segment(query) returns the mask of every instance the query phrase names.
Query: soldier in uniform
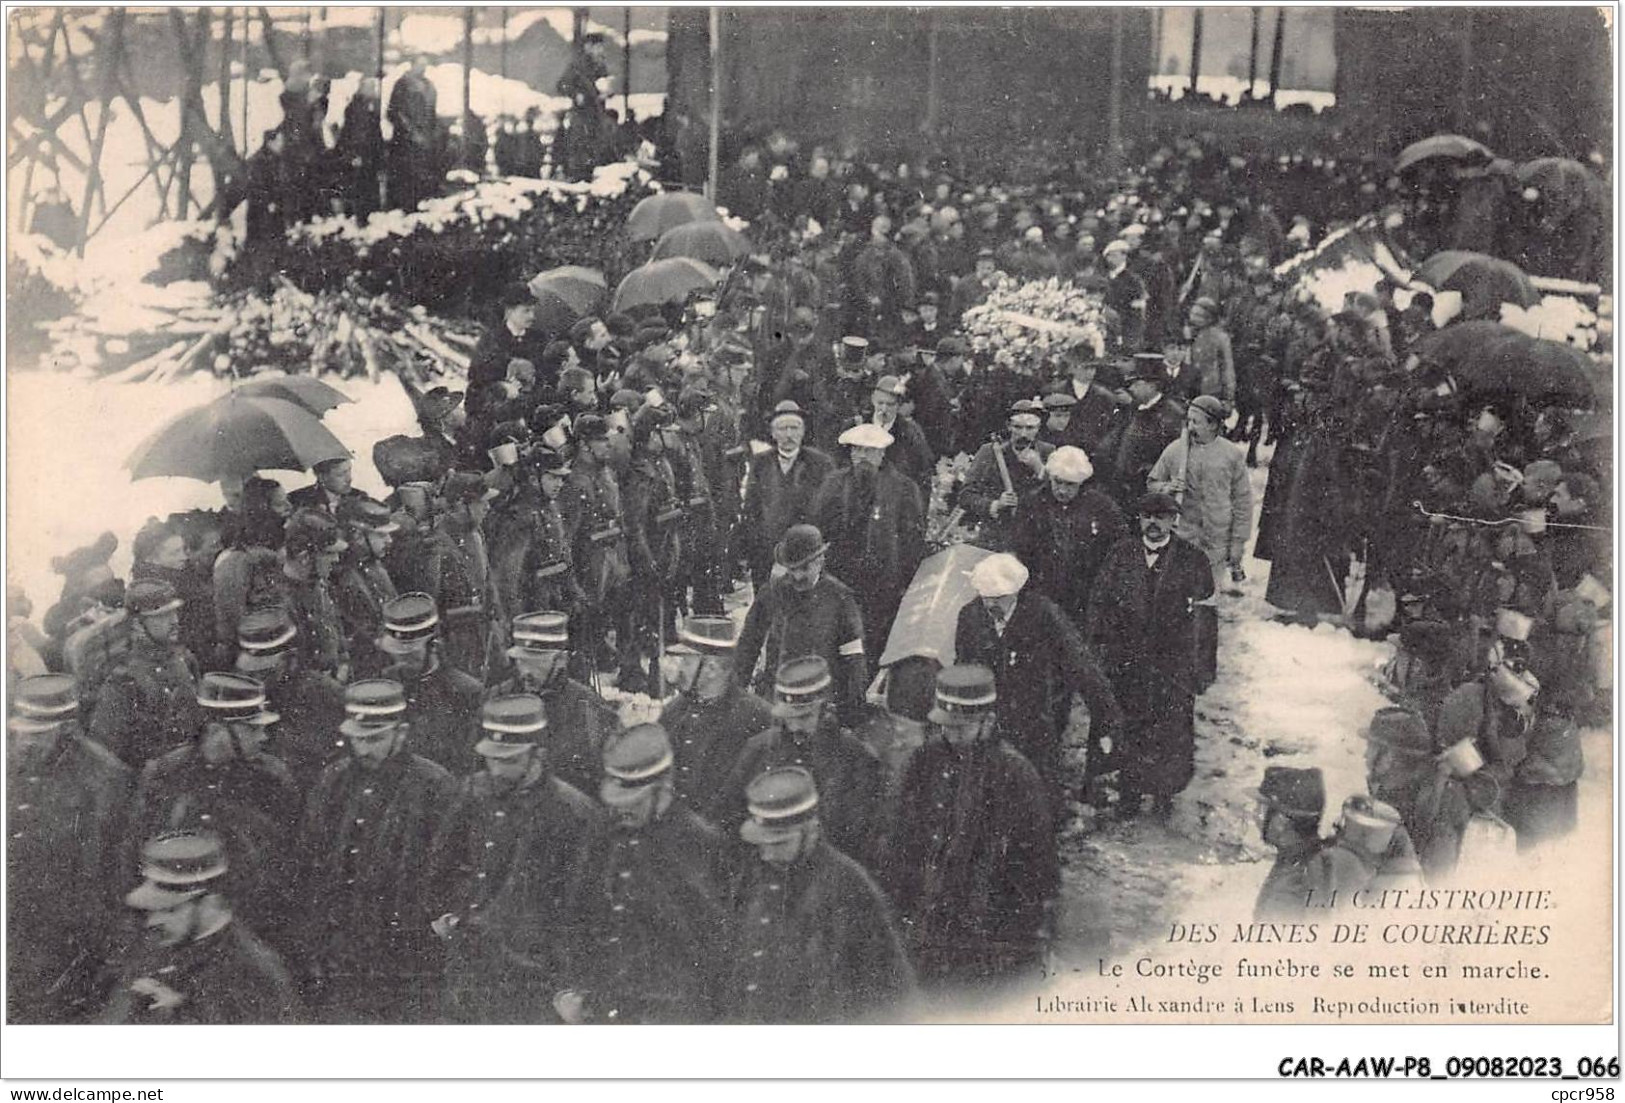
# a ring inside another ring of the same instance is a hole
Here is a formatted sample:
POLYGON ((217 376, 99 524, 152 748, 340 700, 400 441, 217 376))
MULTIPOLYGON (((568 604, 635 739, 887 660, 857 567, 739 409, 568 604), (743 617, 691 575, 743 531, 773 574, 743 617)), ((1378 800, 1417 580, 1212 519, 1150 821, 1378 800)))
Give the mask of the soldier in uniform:
POLYGON ((1019 514, 1021 499, 1043 484, 1044 464, 1054 447, 1038 439, 1043 413, 1042 407, 1030 399, 1021 399, 1010 407, 1008 440, 995 439, 981 445, 974 456, 957 502, 967 514, 979 520, 986 518, 995 522, 998 530, 1007 534, 1012 528, 1012 518, 1019 514))
POLYGON ((676 477, 679 500, 685 510, 683 528, 684 557, 679 589, 685 610, 702 615, 721 615, 725 549, 719 537, 724 529, 718 519, 731 523, 738 501, 738 475, 728 463, 721 472, 710 454, 706 413, 713 405, 709 396, 699 388, 688 386, 678 396, 676 429, 666 435, 667 455, 676 477), (712 481, 720 473, 726 481, 719 483, 712 481))
POLYGON ((586 596, 575 573, 558 501, 572 467, 564 457, 550 450, 540 450, 527 461, 536 482, 522 485, 491 544, 491 572, 502 607, 508 610, 546 609, 581 610, 586 596))
POLYGON ((737 676, 734 658, 739 630, 731 618, 724 616, 689 616, 679 624, 679 640, 667 652, 682 655, 677 697, 664 708, 659 721, 673 744, 676 759, 673 782, 677 796, 693 808, 704 810, 713 807, 746 741, 772 724, 772 705, 744 688, 737 676))
POLYGON ((433 934, 421 919, 419 895, 432 841, 449 813, 456 794, 456 781, 443 767, 406 749, 410 733, 406 691, 399 682, 379 679, 356 682, 346 688, 346 719, 341 726, 349 754, 326 768, 308 800, 298 836, 301 912, 309 924, 301 941, 309 997, 321 1021, 339 1023, 420 1021, 429 1011, 425 998, 436 975, 433 934))
POLYGON ((843 721, 853 725, 861 718, 869 674, 864 649, 864 625, 857 600, 849 586, 824 572, 826 544, 815 525, 795 525, 784 534, 773 556, 784 572, 760 591, 747 614, 736 653, 736 675, 742 685, 752 685, 758 657, 766 660, 759 686, 772 687, 772 675, 782 663, 801 654, 822 656, 838 681, 835 697, 843 721))
POLYGON ((338 518, 345 527, 350 549, 332 582, 333 594, 345 636, 351 642, 353 666, 356 674, 370 676, 377 674, 387 662, 387 657, 375 649, 374 642, 381 634, 383 604, 398 595, 385 563, 393 534, 400 529, 386 506, 366 497, 345 499, 339 507, 338 518))
POLYGON ((323 511, 309 509, 297 511, 288 522, 283 548, 283 586, 286 604, 295 619, 305 669, 318 671, 345 682, 349 675, 349 650, 332 587, 332 576, 348 547, 338 523, 323 511))
POLYGON ((548 886, 546 899, 554 902, 553 924, 567 923, 563 905, 570 871, 581 867, 587 842, 602 830, 603 814, 587 796, 557 777, 552 767, 551 729, 540 698, 521 692, 490 697, 482 707, 480 740, 474 745, 483 767, 462 780, 452 808, 434 841, 425 872, 422 911, 435 935, 448 946, 446 1014, 456 1022, 514 1023, 534 1021, 540 1004, 552 995, 550 984, 505 958, 501 933, 490 922, 491 903, 513 880, 518 863, 527 863, 529 884, 548 886))
POLYGON ((75 679, 62 673, 22 678, 11 691, 6 750, 6 840, 7 1021, 43 1025, 81 1020, 87 1013, 94 975, 111 941, 113 923, 105 894, 113 870, 130 787, 130 771, 105 747, 84 737, 79 725, 79 694, 75 679))
POLYGON ((172 585, 155 579, 132 582, 125 590, 124 607, 128 625, 129 652, 111 667, 97 694, 88 734, 132 769, 138 769, 150 759, 188 741, 193 730, 197 661, 179 642, 181 600, 172 585))
POLYGON ((997 694, 993 672, 979 665, 958 665, 939 671, 929 721, 933 735, 910 761, 900 792, 883 866, 923 983, 949 986, 1007 980, 1039 966, 1050 933, 1052 908, 1060 887, 1060 866, 1047 787, 1031 764, 998 735, 996 716, 997 694))
POLYGON ((421 592, 399 596, 384 606, 384 633, 376 643, 380 650, 394 659, 382 677, 402 684, 406 698, 414 751, 459 776, 477 766, 469 749, 483 692, 480 681, 446 663, 442 658, 438 612, 433 598, 421 592))
POLYGON ((145 939, 117 963, 118 984, 99 1020, 102 1024, 281 1025, 309 1021, 297 990, 283 960, 235 915, 224 883, 229 866, 221 838, 208 831, 188 830, 161 834, 142 847, 140 867, 143 881, 123 899, 128 906, 145 914, 145 939))
POLYGON ((674 621, 682 582, 684 508, 671 463, 667 459, 666 427, 672 417, 663 407, 643 410, 633 428, 633 460, 624 480, 623 504, 627 546, 632 575, 631 581, 633 636, 619 643, 620 675, 617 686, 624 690, 643 690, 647 685, 650 696, 658 698, 660 640, 668 620, 674 621))
POLYGON ((447 664, 483 682, 489 661, 491 624, 505 624, 506 616, 494 587, 482 527, 492 498, 498 493, 481 476, 459 470, 448 475, 444 484, 446 510, 436 518, 433 542, 439 567, 436 585, 431 593, 443 614, 443 656, 447 664))
POLYGON ((724 971, 728 915, 722 868, 722 835, 676 797, 673 744, 660 724, 641 724, 614 735, 604 749, 600 798, 608 812, 611 830, 596 837, 576 879, 576 893, 570 910, 579 925, 568 976, 570 987, 555 1003, 566 1022, 657 1024, 711 1022, 715 1016, 715 994, 724 971))
POLYGON ((610 446, 606 421, 594 413, 578 416, 573 430, 578 446, 571 473, 565 481, 560 502, 560 510, 577 575, 586 594, 586 603, 577 619, 578 645, 586 651, 594 668, 603 669, 607 630, 614 626, 620 646, 625 647, 630 639, 630 606, 626 592, 631 576, 622 518, 621 489, 608 463, 610 446))
POLYGON ((742 839, 757 849, 758 858, 749 859, 729 883, 734 938, 720 1011, 727 1021, 745 1023, 850 1023, 899 1018, 913 993, 914 977, 886 898, 862 867, 822 839, 820 791, 811 773, 799 766, 775 768, 751 781, 743 796, 750 816, 738 829, 742 839))
POLYGON ((775 407, 770 424, 775 449, 754 458, 749 468, 740 520, 745 556, 749 564, 753 586, 759 591, 768 583, 776 548, 790 527, 813 522, 812 503, 827 476, 834 470, 834 462, 825 452, 803 445, 805 418, 800 406, 788 399, 775 407))
POLYGON ((310 790, 321 771, 342 749, 337 730, 344 717, 344 688, 329 675, 304 669, 297 644, 297 628, 287 610, 279 606, 255 610, 242 617, 237 629, 238 652, 234 670, 264 684, 268 709, 279 717, 272 733, 271 749, 290 771, 301 794, 310 790))
POLYGON ((764 771, 777 766, 794 765, 809 769, 825 795, 822 815, 829 844, 867 866, 873 862, 878 833, 883 826, 884 776, 877 754, 837 721, 831 698, 832 677, 825 659, 810 655, 786 662, 776 671, 772 726, 747 740, 712 809, 712 818, 729 831, 743 821, 745 812, 740 797, 746 785, 764 771))
POLYGON ((588 793, 599 778, 601 752, 605 739, 620 727, 618 712, 589 687, 570 677, 569 618, 564 612, 540 611, 518 614, 512 622, 513 646, 506 652, 514 667, 511 676, 491 686, 486 692, 487 699, 502 695, 534 694, 544 702, 549 729, 548 756, 551 769, 560 779, 588 793))

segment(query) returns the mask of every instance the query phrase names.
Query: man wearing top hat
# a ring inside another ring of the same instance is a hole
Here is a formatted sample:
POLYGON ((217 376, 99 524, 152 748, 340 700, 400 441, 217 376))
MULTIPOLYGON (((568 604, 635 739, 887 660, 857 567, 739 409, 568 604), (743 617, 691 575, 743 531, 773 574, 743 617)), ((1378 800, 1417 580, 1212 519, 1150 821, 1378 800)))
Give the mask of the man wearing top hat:
POLYGON ((870 341, 865 337, 849 335, 840 339, 833 375, 815 377, 808 433, 811 444, 828 453, 834 453, 840 433, 856 421, 864 420, 870 412, 873 377, 869 367, 870 341))
POLYGON ((297 628, 285 607, 275 606, 251 611, 242 617, 237 628, 237 655, 233 670, 263 683, 269 711, 278 715, 273 736, 273 754, 286 765, 301 793, 309 791, 323 768, 342 750, 337 728, 344 718, 344 688, 331 676, 304 668, 297 644, 297 628))
POLYGON ((296 511, 288 521, 282 550, 283 568, 281 582, 284 600, 298 627, 298 641, 306 669, 317 670, 346 682, 349 675, 349 650, 332 587, 332 577, 349 546, 337 521, 321 510, 306 509, 296 511))
POLYGON ((1009 408, 1008 436, 1003 439, 995 438, 980 446, 973 459, 957 502, 973 519, 992 521, 991 529, 997 537, 1008 541, 1022 499, 1040 486, 1043 478, 1044 464, 1054 447, 1038 439, 1043 417, 1042 406, 1030 399, 1020 399, 1009 408))
MULTIPOLYGON (((536 314, 536 300, 525 284, 513 284, 504 288, 499 297, 500 321, 484 329, 470 356, 468 378, 470 388, 498 382, 505 377, 510 360, 517 357, 539 361, 539 345, 532 330, 536 314)), ((544 339, 560 335, 544 335, 544 339)))
POLYGON ((736 673, 742 685, 772 687, 772 677, 782 663, 801 654, 823 657, 835 680, 834 700, 843 723, 856 724, 862 716, 869 667, 865 652, 865 630, 859 603, 851 588, 825 571, 827 544, 816 526, 802 524, 788 528, 774 552, 775 563, 784 570, 759 591, 746 616, 736 653, 736 673), (765 662, 761 679, 754 679, 758 658, 765 662))
POLYGON ((599 778, 601 750, 607 737, 620 727, 618 712, 593 690, 570 676, 570 622, 567 614, 557 611, 536 611, 516 615, 511 628, 513 643, 506 653, 513 666, 509 676, 485 689, 486 699, 513 694, 532 694, 542 699, 549 728, 548 759, 554 774, 583 792, 590 793, 599 778))
POLYGON ((884 880, 900 912, 902 928, 923 984, 947 986, 1012 979, 1039 966, 1050 932, 1052 907, 1059 892, 1059 861, 1049 789, 1030 763, 999 736, 994 672, 978 665, 954 665, 939 671, 929 723, 931 735, 908 763, 883 859, 884 880))
POLYGON ((147 760, 187 741, 193 729, 197 674, 197 660, 179 642, 181 601, 172 585, 156 579, 132 582, 125 590, 124 603, 129 645, 127 653, 112 665, 97 692, 87 734, 132 769, 139 769, 147 760))
POLYGON ((904 1015, 914 989, 914 976, 886 897, 860 865, 824 839, 820 790, 811 772, 799 766, 781 766, 751 779, 743 794, 748 816, 737 829, 741 838, 757 850, 730 879, 731 949, 720 1000, 724 1021, 739 1023, 856 1023, 893 1020, 904 1015))
POLYGON ((78 684, 67 674, 44 674, 20 679, 10 691, 6 767, 7 1020, 13 1023, 52 1024, 84 1018, 95 972, 111 940, 114 924, 108 908, 107 884, 120 854, 119 843, 131 782, 131 772, 106 747, 85 737, 81 729, 78 684))
POLYGON ((1000 552, 977 563, 970 578, 978 597, 960 610, 955 633, 955 656, 959 662, 986 666, 996 678, 1000 733, 1031 762, 1050 789, 1051 806, 1061 808, 1075 780, 1066 762, 1065 743, 1074 693, 1081 697, 1089 713, 1089 736, 1092 747, 1104 740, 1118 743, 1124 719, 1113 691, 1094 652, 1086 646, 1081 633, 1049 598, 1027 589, 1030 572, 1015 555, 1000 552))
POLYGON ((403 685, 413 737, 411 749, 457 775, 468 772, 477 764, 471 753, 469 734, 474 730, 483 690, 480 681, 446 663, 442 655, 439 612, 433 598, 423 593, 404 594, 384 606, 384 631, 376 642, 379 649, 393 659, 381 676, 403 685))
POLYGON ((750 567, 752 583, 759 593, 767 583, 774 560, 774 550, 793 525, 813 523, 812 501, 835 465, 829 454, 804 444, 806 428, 805 414, 797 403, 787 400, 776 405, 769 424, 774 448, 752 458, 747 475, 739 525, 744 555, 750 567))
POLYGON ((739 795, 750 781, 768 768, 785 765, 801 766, 812 772, 825 796, 822 815, 829 843, 867 866, 874 861, 884 813, 885 781, 878 755, 837 720, 832 697, 833 682, 827 662, 820 656, 805 656, 782 663, 774 677, 773 725, 748 739, 710 810, 711 818, 730 831, 740 823, 744 814, 739 795))
POLYGON ((678 626, 678 642, 667 649, 669 654, 681 655, 681 667, 676 680, 679 695, 663 709, 659 723, 668 734, 675 756, 672 779, 676 795, 693 808, 706 811, 715 803, 746 741, 772 724, 772 705, 744 688, 734 667, 739 627, 727 616, 688 616, 678 626))
POLYGON ((1139 534, 1124 537, 1110 550, 1096 578, 1084 635, 1101 660, 1124 714, 1125 729, 1109 757, 1119 772, 1119 791, 1125 815, 1138 814, 1142 795, 1154 798, 1158 815, 1170 814, 1174 797, 1194 777, 1194 707, 1205 665, 1197 626, 1202 605, 1214 596, 1212 570, 1203 552, 1174 535, 1180 505, 1170 494, 1146 493, 1136 504, 1139 534))
POLYGON ((434 838, 423 877, 421 916, 448 949, 446 1013, 453 1021, 499 1023, 536 1021, 554 982, 516 968, 503 954, 504 934, 490 918, 492 904, 521 876, 529 887, 546 889, 525 913, 531 939, 540 924, 562 938, 568 921, 563 902, 571 876, 584 867, 586 845, 604 827, 605 816, 585 794, 557 777, 553 769, 552 732, 542 700, 532 694, 510 693, 490 697, 482 708, 479 739, 474 748, 483 766, 461 780, 453 805, 434 838), (546 915, 539 907, 553 901, 546 915))
POLYGON ((838 440, 849 451, 850 462, 827 477, 814 502, 813 511, 819 530, 829 542, 827 568, 857 594, 863 617, 866 652, 879 657, 902 598, 925 554, 925 502, 919 488, 891 459, 897 444, 885 429, 873 423, 863 423, 847 429, 838 440))
POLYGON ((654 1024, 711 1022, 716 1016, 716 996, 726 969, 727 914, 722 835, 676 796, 674 747, 659 724, 640 724, 614 735, 605 746, 599 797, 610 818, 611 829, 594 837, 578 871, 569 910, 576 921, 576 938, 568 953, 567 989, 554 998, 555 1007, 567 1022, 654 1024))
POLYGON ((437 941, 421 917, 421 888, 432 841, 449 813, 456 796, 457 781, 442 766, 409 750, 412 731, 405 688, 397 680, 361 680, 346 687, 346 719, 340 727, 348 754, 326 767, 308 799, 297 838, 302 929, 300 943, 308 996, 323 1022, 416 1022, 430 1011, 426 997, 439 971, 432 952, 437 941))
POLYGON ((923 496, 928 496, 935 472, 936 458, 920 425, 900 409, 908 397, 905 381, 897 375, 884 375, 877 379, 870 397, 872 412, 867 421, 885 431, 892 440, 886 451, 888 462, 907 478, 919 486, 923 496))
POLYGON ((358 675, 373 676, 387 664, 387 657, 377 651, 373 643, 382 633, 383 605, 398 595, 385 563, 393 535, 400 529, 387 506, 364 496, 345 500, 339 508, 338 519, 344 527, 349 549, 333 578, 333 594, 343 630, 352 647, 352 669, 358 675))
POLYGON ((104 1024, 245 1025, 278 1025, 308 1022, 305 1008, 284 961, 235 915, 226 880, 230 869, 223 840, 211 831, 193 829, 161 833, 143 845, 140 855, 141 883, 124 897, 125 905, 144 914, 144 937, 114 965, 118 980, 111 999, 97 1020, 104 1024))
POLYGON ((232 868, 221 884, 255 930, 273 939, 291 917, 290 893, 295 873, 291 842, 298 825, 303 795, 287 766, 272 753, 272 728, 280 717, 268 709, 265 688, 258 680, 242 674, 209 672, 200 681, 197 696, 199 723, 193 742, 150 760, 139 775, 126 831, 126 852, 133 861, 141 844, 167 829, 194 828, 217 833, 232 857, 232 868))

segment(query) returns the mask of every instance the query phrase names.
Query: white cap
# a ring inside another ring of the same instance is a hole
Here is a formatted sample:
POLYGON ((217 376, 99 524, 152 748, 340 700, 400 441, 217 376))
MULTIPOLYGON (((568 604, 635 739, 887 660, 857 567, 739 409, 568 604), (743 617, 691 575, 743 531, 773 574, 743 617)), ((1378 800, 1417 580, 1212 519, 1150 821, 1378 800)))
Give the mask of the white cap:
POLYGON ((1138 222, 1133 222, 1124 227, 1122 231, 1123 238, 1138 237, 1143 236, 1147 231, 1146 226, 1138 222))
POLYGON ((1043 239, 1043 232, 1041 227, 1037 226, 1030 226, 1024 233, 1025 240, 1036 242, 1041 242, 1043 239))
POLYGON ((973 587, 979 596, 985 598, 1006 596, 1016 594, 1023 588, 1029 577, 1029 571, 1014 554, 998 553, 986 557, 972 569, 970 576, 973 587))
POLYGON ((1114 239, 1105 246, 1102 251, 1103 254, 1109 254, 1115 252, 1127 252, 1131 250, 1131 246, 1125 241, 1121 239, 1114 239))
POLYGON ((845 446, 856 446, 883 449, 889 447, 893 442, 893 436, 885 429, 872 423, 864 422, 849 428, 838 437, 838 444, 845 446))
POLYGON ((1085 452, 1079 448, 1069 445, 1059 447, 1046 459, 1045 470, 1049 476, 1070 482, 1081 483, 1090 479, 1093 474, 1093 467, 1085 452))

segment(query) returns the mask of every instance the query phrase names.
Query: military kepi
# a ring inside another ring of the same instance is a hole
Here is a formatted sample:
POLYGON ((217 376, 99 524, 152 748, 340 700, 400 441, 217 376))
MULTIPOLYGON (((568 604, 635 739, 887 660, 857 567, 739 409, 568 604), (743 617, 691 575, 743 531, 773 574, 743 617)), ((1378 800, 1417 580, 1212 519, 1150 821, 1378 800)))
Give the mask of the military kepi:
POLYGON ((147 842, 142 848, 140 868, 144 881, 125 897, 125 903, 133 908, 146 911, 168 910, 207 891, 209 885, 224 874, 228 867, 223 845, 219 837, 211 832, 197 831, 177 831, 163 834, 147 842))
POLYGON ((781 719, 807 715, 818 710, 832 683, 832 678, 827 661, 821 656, 804 656, 782 663, 775 676, 775 701, 772 711, 774 718, 781 719))
POLYGON ((931 723, 946 724, 969 719, 979 719, 992 713, 997 700, 996 685, 993 673, 987 667, 975 664, 961 664, 944 668, 937 674, 934 705, 927 717, 931 723))
POLYGON ((502 758, 518 756, 535 747, 537 734, 548 728, 544 703, 540 697, 532 694, 507 694, 491 698, 483 704, 481 719, 482 737, 475 746, 476 753, 486 757, 502 758))
POLYGON ((746 785, 745 796, 749 817, 740 828, 741 838, 748 843, 757 844, 780 841, 789 836, 803 824, 816 817, 819 797, 813 775, 803 767, 787 766, 765 771, 746 785))

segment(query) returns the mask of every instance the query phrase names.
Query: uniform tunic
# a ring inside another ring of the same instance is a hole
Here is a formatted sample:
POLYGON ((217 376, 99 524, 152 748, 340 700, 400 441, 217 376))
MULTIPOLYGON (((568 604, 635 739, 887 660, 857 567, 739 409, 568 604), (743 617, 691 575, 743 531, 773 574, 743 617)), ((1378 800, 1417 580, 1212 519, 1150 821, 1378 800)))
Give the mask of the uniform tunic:
POLYGON ((736 677, 741 685, 754 685, 765 693, 771 690, 773 676, 782 663, 808 654, 824 657, 836 682, 835 698, 844 720, 854 722, 861 716, 868 679, 868 665, 864 650, 864 624, 857 599, 845 583, 825 572, 808 592, 797 591, 785 577, 772 580, 759 592, 745 619, 734 660, 736 677), (759 680, 754 677, 758 657, 763 659, 763 674, 759 680))
POLYGON ((676 762, 674 779, 677 795, 693 808, 709 809, 722 794, 724 785, 747 740, 772 725, 771 706, 764 699, 733 685, 722 697, 708 703, 685 691, 664 708, 660 720, 672 743, 676 762))
POLYGON ((139 947, 120 965, 118 986, 98 1022, 105 1024, 245 1025, 284 1025, 310 1021, 283 960, 240 921, 235 920, 202 939, 175 947, 139 947))
POLYGON ((134 770, 141 768, 148 760, 190 740, 196 724, 196 700, 197 662, 189 652, 177 646, 155 646, 139 633, 133 633, 129 655, 111 669, 98 692, 88 734, 134 770))
POLYGON ((478 739, 478 720, 483 693, 479 680, 442 662, 432 654, 428 671, 418 673, 405 666, 387 667, 381 677, 399 681, 403 685, 407 701, 406 719, 410 725, 408 749, 438 764, 456 776, 471 772, 481 765, 473 749, 478 739))

